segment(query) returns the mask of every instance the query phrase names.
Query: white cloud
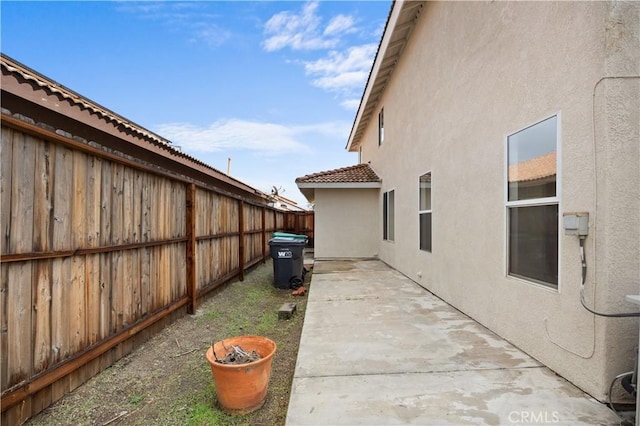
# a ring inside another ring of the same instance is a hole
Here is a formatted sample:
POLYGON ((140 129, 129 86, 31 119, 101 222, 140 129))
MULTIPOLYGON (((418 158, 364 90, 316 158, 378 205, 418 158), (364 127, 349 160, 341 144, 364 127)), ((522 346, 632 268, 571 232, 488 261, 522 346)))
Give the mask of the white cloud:
POLYGON ((221 27, 215 24, 196 23, 198 24, 194 24, 194 35, 190 41, 202 41, 212 48, 216 48, 222 45, 232 37, 232 33, 221 27))
POLYGON ((356 98, 352 98, 354 99, 347 99, 343 101, 342 101, 340 105, 345 109, 350 110, 355 112, 359 106, 360 104, 360 99, 356 98))
MULTIPOLYGON (((272 16, 265 25, 264 31, 268 38, 262 43, 266 51, 274 51, 288 47, 294 50, 303 50, 322 49, 328 52, 322 58, 312 61, 294 60, 290 62, 303 64, 307 76, 311 77, 311 84, 326 91, 336 94, 343 108, 354 111, 359 103, 355 98, 360 95, 368 77, 378 45, 378 42, 356 45, 340 50, 340 46, 348 41, 348 34, 364 32, 357 27, 355 18, 349 15, 341 14, 332 17, 324 27, 317 11, 319 6, 318 1, 305 4, 299 12, 284 11, 272 16)), ((376 29, 379 33, 383 27, 376 29)), ((374 34, 375 39, 380 34, 374 34)))
POLYGON ((363 87, 369 74, 371 65, 378 45, 372 43, 364 45, 351 47, 345 52, 332 51, 326 58, 311 62, 305 62, 305 70, 309 75, 318 76, 311 82, 316 86, 331 91, 344 93, 348 95, 355 89, 359 89, 363 87))
POLYGON ((283 11, 272 16, 264 26, 264 32, 268 37, 263 43, 264 49, 271 52, 288 47, 294 50, 313 50, 333 48, 340 43, 339 34, 354 31, 354 23, 353 18, 343 15, 339 15, 333 18, 325 28, 321 30, 322 19, 316 13, 319 3, 315 1, 306 3, 300 12, 283 11))
POLYGON ((155 129, 157 133, 170 140, 186 152, 208 153, 235 150, 244 150, 251 151, 264 155, 273 155, 297 153, 309 154, 311 150, 302 140, 315 139, 319 136, 342 137, 349 131, 348 123, 342 122, 330 122, 295 126, 235 119, 217 121, 206 127, 199 126, 188 123, 172 123, 160 125, 155 129))
POLYGON ((335 34, 346 33, 351 33, 355 31, 354 23, 354 19, 350 16, 340 14, 332 18, 323 33, 326 36, 330 36, 335 34))
POLYGON ((166 1, 157 2, 153 1, 136 2, 120 1, 116 6, 119 11, 136 15, 141 18, 158 21, 171 30, 186 33, 190 42, 203 42, 214 49, 222 45, 231 38, 233 33, 212 22, 222 17, 207 12, 199 2, 193 1, 180 2, 166 1))

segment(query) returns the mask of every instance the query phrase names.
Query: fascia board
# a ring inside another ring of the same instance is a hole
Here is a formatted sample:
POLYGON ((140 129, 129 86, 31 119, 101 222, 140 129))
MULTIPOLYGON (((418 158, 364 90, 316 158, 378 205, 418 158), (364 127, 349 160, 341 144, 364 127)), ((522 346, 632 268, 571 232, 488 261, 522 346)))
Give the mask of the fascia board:
POLYGON ((297 183, 298 188, 311 188, 318 189, 341 188, 381 188, 381 182, 336 182, 332 183, 297 183))
POLYGON ((364 92, 353 126, 351 130, 346 148, 347 151, 350 151, 352 143, 358 128, 361 121, 372 91, 379 73, 381 65, 385 58, 386 52, 392 36, 394 28, 400 15, 404 1, 400 0, 395 2, 389 20, 386 30, 381 41, 379 51, 372 68, 371 75, 364 92))

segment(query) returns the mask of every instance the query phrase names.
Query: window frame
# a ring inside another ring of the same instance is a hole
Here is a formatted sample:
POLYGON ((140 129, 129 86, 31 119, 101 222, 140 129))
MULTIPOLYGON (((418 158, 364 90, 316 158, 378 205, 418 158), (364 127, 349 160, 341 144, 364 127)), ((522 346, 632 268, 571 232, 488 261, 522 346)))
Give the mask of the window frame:
POLYGON ((379 112, 378 115, 378 146, 382 145, 384 141, 384 107, 381 107, 379 112))
POLYGON ((559 111, 542 118, 514 131, 508 133, 504 138, 504 154, 505 152, 503 181, 504 227, 504 269, 506 277, 539 287, 539 288, 557 293, 561 291, 561 243, 562 239, 560 214, 562 210, 561 183, 561 168, 562 125, 562 115, 559 111), (558 213, 557 228, 558 241, 557 246, 557 284, 545 282, 534 278, 510 273, 510 211, 514 208, 520 208, 545 206, 556 205, 558 213), (556 154, 556 165, 555 196, 549 197, 532 198, 513 201, 509 201, 509 182, 508 178, 509 168, 509 138, 525 130, 535 126, 556 116, 556 138, 555 142, 556 154))
POLYGON ((383 192, 383 241, 394 242, 395 240, 395 188, 392 188, 387 191, 383 192), (389 194, 392 194, 392 204, 389 203, 389 194), (389 214, 391 211, 391 215, 389 214))
POLYGON ((419 235, 418 233, 419 247, 420 251, 432 253, 433 245, 433 217, 432 213, 433 207, 433 198, 432 194, 433 188, 432 171, 430 170, 419 176, 419 186, 418 191, 419 195, 418 200, 418 225, 419 235), (422 177, 428 175, 430 176, 431 190, 429 194, 429 203, 430 209, 421 210, 422 201, 421 197, 422 193, 420 186, 422 177), (422 214, 428 214, 430 219, 430 227, 431 231, 429 237, 429 248, 423 248, 422 243, 422 214))

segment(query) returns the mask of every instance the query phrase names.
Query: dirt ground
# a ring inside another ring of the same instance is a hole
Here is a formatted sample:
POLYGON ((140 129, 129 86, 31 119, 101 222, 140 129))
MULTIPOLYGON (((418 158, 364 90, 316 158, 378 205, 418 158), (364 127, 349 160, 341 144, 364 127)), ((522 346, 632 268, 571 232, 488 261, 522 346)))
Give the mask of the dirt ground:
MULTIPOLYGON (((292 296, 290 290, 277 290, 272 283, 272 262, 265 263, 245 274, 245 280, 229 283, 202 302, 195 315, 187 316, 168 326, 159 334, 150 339, 146 344, 95 377, 29 421, 28 425, 275 425, 284 425, 306 305, 306 296, 292 296), (205 352, 212 343, 232 336, 253 334, 265 336, 275 341, 278 347, 273 361, 269 388, 264 406, 256 412, 245 415, 227 415, 218 408, 210 367, 205 358, 205 352), (279 320, 277 311, 284 302, 296 302, 296 311, 291 320, 279 320)), ((305 288, 309 286, 310 272, 305 281, 305 288)))

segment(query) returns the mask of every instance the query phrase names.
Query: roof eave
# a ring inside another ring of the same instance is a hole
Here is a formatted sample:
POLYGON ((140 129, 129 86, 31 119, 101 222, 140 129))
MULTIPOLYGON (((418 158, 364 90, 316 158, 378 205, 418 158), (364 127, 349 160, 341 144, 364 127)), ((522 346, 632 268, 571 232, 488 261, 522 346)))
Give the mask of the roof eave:
POLYGON ((381 182, 322 182, 324 183, 316 182, 300 182, 296 184, 300 189, 307 188, 321 189, 346 188, 351 189, 374 188, 381 188, 382 185, 381 182))
POLYGON ((350 152, 356 152, 365 129, 377 105, 396 66, 417 19, 426 1, 396 0, 393 4, 365 88, 345 149, 350 152))
POLYGON ((300 191, 311 204, 315 203, 316 189, 374 189, 381 188, 381 182, 347 182, 337 183, 339 182, 329 183, 303 182, 295 182, 300 191))

